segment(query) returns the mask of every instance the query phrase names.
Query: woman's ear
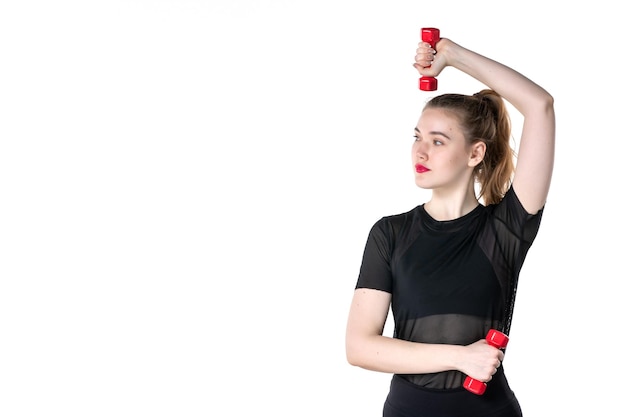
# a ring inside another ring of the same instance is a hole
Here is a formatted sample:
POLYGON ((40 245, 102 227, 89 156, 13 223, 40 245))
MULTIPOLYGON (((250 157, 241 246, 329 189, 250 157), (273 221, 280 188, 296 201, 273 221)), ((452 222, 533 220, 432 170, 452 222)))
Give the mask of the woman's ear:
POLYGON ((486 150, 486 144, 482 141, 477 141, 471 145, 471 149, 470 158, 467 164, 471 167, 474 167, 480 164, 484 158, 486 150))

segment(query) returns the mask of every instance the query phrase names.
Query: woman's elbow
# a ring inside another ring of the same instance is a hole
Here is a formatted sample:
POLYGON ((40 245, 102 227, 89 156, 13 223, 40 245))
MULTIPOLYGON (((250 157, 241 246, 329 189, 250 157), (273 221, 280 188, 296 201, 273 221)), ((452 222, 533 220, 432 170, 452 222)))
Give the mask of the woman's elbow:
POLYGON ((345 347, 346 359, 349 364, 353 366, 361 367, 365 366, 367 362, 367 358, 365 346, 367 345, 367 341, 363 338, 356 338, 347 338, 345 347))
POLYGON ((348 364, 349 364, 353 366, 360 367, 362 366, 362 362, 360 361, 359 356, 350 351, 347 351, 346 357, 348 364))

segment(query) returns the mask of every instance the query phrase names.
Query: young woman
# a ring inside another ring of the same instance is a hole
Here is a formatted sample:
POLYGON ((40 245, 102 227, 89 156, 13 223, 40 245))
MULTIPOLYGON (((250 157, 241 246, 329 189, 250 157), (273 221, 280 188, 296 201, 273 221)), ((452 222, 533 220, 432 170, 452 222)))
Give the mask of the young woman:
POLYGON ((539 86, 511 68, 467 49, 444 37, 435 45, 419 42, 414 66, 422 76, 437 76, 446 67, 456 68, 484 84, 487 88, 473 95, 445 94, 429 99, 415 127, 415 140, 411 150, 416 186, 431 190, 431 199, 405 213, 383 217, 373 225, 367 240, 347 323, 346 340, 347 359, 350 364, 370 370, 393 374, 382 414, 386 417, 454 416, 479 417, 522 416, 521 408, 507 381, 502 365, 504 351, 488 344, 484 338, 492 327, 508 335, 511 323, 518 277, 526 255, 537 234, 552 175, 555 143, 555 120, 552 96, 539 86), (516 108, 524 119, 516 163, 511 141, 511 126, 504 99, 516 108), (462 387, 466 376, 488 383, 484 395, 473 394, 462 387), (382 336, 390 307, 394 318, 394 337, 382 336))

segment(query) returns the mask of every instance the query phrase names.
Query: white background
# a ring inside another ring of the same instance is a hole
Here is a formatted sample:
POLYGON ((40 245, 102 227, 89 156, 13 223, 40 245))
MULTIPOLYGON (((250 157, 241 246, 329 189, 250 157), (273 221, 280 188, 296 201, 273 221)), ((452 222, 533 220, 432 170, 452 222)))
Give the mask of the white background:
MULTIPOLYGON (((348 366, 344 354, 345 323, 367 233, 378 217, 411 209, 429 196, 414 186, 410 165, 412 130, 428 94, 417 90, 418 73, 411 66, 422 26, 440 27, 442 35, 519 70, 554 94, 557 113, 557 157, 552 190, 539 234, 522 271, 506 365, 510 382, 527 416, 586 415, 621 404, 621 361, 623 221, 622 190, 624 73, 620 66, 624 29, 617 3, 602 0, 582 6, 525 0, 517 5, 499 1, 244 1, 226 0, 26 1, 0 3, 0 414, 4 416, 379 416, 391 376, 348 366)), ((439 92, 475 93, 483 86, 448 68, 439 76, 439 92)), ((512 116, 519 134, 519 117, 512 116)))

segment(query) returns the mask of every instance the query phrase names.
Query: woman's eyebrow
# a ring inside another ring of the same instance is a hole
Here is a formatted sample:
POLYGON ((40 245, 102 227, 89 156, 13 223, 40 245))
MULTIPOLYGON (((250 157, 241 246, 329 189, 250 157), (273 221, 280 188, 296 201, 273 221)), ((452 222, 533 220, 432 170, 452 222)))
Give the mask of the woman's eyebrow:
MULTIPOLYGON (((438 131, 432 131, 428 133, 432 135, 437 135, 442 136, 449 140, 452 140, 452 138, 446 134, 442 132, 438 131)), ((417 127, 414 129, 416 133, 421 133, 420 131, 417 127)))

